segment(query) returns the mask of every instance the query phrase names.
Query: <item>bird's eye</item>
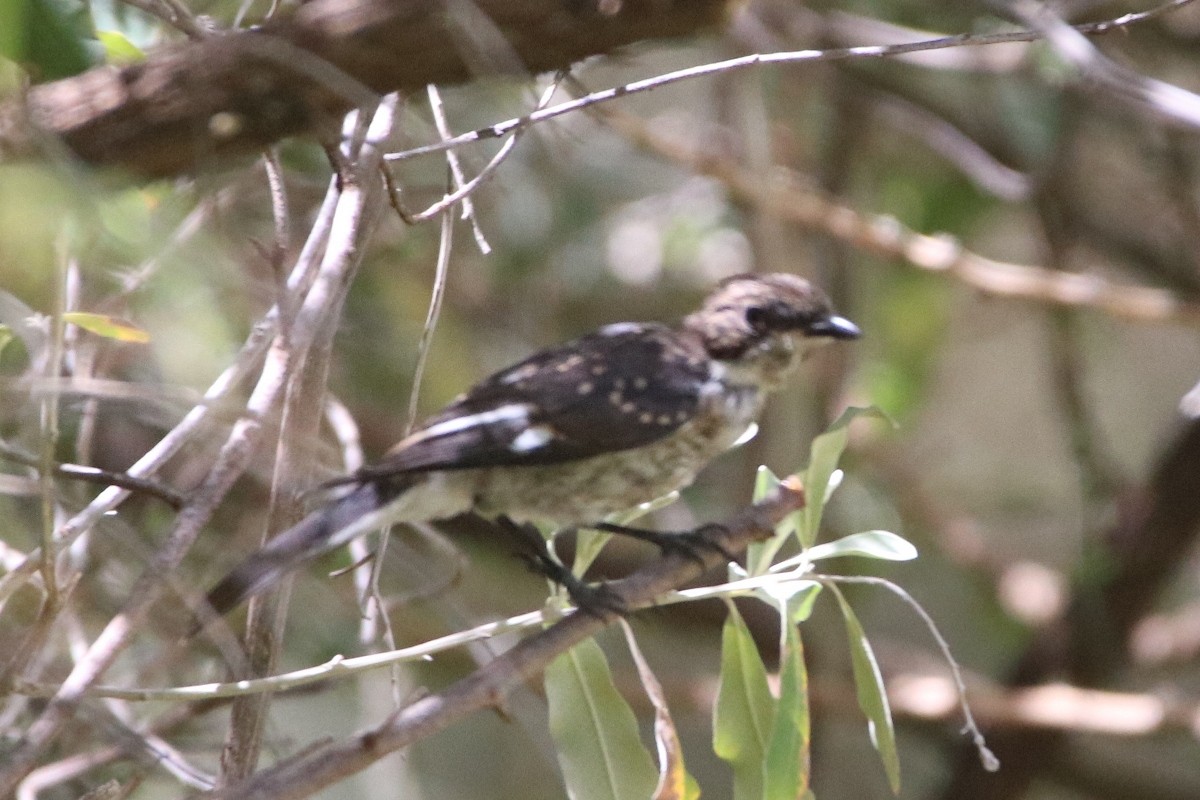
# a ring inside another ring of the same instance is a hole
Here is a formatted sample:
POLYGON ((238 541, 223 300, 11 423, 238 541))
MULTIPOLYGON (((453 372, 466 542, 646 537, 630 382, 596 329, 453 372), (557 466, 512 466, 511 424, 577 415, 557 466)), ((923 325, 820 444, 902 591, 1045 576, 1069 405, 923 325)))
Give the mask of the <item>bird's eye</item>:
POLYGON ((768 312, 764 308, 757 306, 751 306, 745 310, 745 318, 748 324, 755 330, 763 330, 767 325, 768 312))

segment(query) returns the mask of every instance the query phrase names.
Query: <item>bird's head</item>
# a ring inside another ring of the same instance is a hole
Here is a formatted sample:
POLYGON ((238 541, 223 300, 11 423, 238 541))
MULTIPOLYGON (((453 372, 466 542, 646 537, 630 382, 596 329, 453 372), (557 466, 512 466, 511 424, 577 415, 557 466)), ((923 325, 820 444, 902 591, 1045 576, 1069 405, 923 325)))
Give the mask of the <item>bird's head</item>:
POLYGON ((700 309, 684 319, 683 328, 698 336, 711 357, 722 362, 753 370, 765 381, 773 383, 785 373, 795 360, 798 344, 857 338, 860 334, 859 328, 847 319, 835 314, 826 295, 806 280, 787 273, 737 275, 726 279, 707 297, 700 309))

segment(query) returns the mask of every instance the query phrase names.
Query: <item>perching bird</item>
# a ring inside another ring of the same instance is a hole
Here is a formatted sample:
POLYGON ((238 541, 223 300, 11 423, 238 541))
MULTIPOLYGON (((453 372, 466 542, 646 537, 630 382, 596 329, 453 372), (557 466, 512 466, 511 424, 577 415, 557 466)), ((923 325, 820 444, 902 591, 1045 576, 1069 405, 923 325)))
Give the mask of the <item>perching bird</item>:
POLYGON ((379 462, 335 483, 335 496, 245 560, 214 587, 207 599, 211 611, 220 616, 300 565, 363 534, 396 523, 441 520, 469 511, 519 522, 538 521, 558 526, 586 525, 691 484, 701 469, 736 442, 756 421, 768 392, 776 389, 799 360, 808 341, 858 338, 859 328, 833 311, 824 293, 792 274, 747 274, 726 279, 677 328, 653 323, 618 323, 536 354, 474 386, 396 445, 379 462))

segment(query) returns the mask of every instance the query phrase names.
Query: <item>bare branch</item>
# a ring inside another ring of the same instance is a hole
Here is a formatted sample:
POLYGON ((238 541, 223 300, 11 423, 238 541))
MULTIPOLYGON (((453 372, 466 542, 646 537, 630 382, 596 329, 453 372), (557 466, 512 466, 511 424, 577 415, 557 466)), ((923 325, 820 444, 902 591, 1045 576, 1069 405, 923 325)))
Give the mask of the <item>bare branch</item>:
MULTIPOLYGON (((253 776, 247 781, 218 790, 210 797, 227 799, 269 796, 278 800, 307 796, 348 775, 360 771, 386 755, 430 735, 478 711, 491 708, 515 686, 541 672, 556 656, 604 628, 612 619, 576 612, 520 643, 444 691, 419 699, 378 727, 342 741, 316 747, 312 751, 253 776)), ((719 527, 708 527, 713 542, 728 551, 740 551, 751 541, 768 536, 780 519, 803 505, 803 494, 796 479, 788 479, 777 491, 759 503, 745 509, 719 527)), ((658 559, 627 578, 610 584, 620 601, 632 609, 651 602, 658 596, 697 577, 705 568, 716 566, 723 556, 706 548, 702 553, 704 563, 674 554, 658 559)))
POLYGON ((636 117, 606 108, 598 112, 603 119, 643 148, 720 181, 732 195, 802 227, 817 230, 847 244, 884 257, 900 259, 920 269, 948 274, 969 286, 990 295, 1025 299, 1056 305, 1091 308, 1127 320, 1148 323, 1176 323, 1200 328, 1200 305, 1182 300, 1168 290, 1114 283, 1096 275, 1055 271, 1041 267, 997 261, 968 251, 951 237, 923 234, 907 228, 896 218, 861 212, 820 192, 792 171, 777 166, 768 176, 752 172, 730 158, 699 152, 687 145, 657 132, 636 117))

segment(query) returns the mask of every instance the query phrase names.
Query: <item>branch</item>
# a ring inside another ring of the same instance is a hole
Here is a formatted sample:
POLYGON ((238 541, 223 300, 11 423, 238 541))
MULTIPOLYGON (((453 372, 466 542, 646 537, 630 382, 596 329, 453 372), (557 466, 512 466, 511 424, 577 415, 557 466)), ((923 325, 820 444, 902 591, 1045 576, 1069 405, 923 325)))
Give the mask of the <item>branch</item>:
MULTIPOLYGON (((53 743, 73 716, 87 691, 129 645, 163 591, 166 579, 173 574, 219 503, 248 466, 262 438, 264 421, 276 410, 285 387, 322 330, 334 326, 347 288, 361 257, 363 241, 378 215, 374 213, 380 188, 373 179, 380 166, 382 154, 372 145, 362 145, 354 176, 340 192, 329 230, 328 244, 318 270, 310 281, 307 258, 313 255, 307 247, 293 272, 294 285, 288 286, 302 300, 286 329, 276 335, 243 415, 233 424, 222 446, 216 463, 175 521, 170 534, 135 583, 124 606, 79 659, 54 696, 0 769, 0 796, 7 797, 53 743)), ((293 302, 281 297, 279 306, 293 302)))
POLYGON ((393 91, 414 92, 429 84, 462 83, 483 74, 525 74, 554 70, 641 40, 685 36, 718 25, 726 13, 726 0, 574 2, 555 0, 475 0, 471 3, 394 0, 311 0, 286 19, 266 23, 260 28, 180 43, 155 52, 146 61, 117 70, 107 66, 30 90, 24 106, 12 102, 0 108, 0 157, 37 152, 43 140, 38 130, 60 137, 78 157, 93 164, 121 166, 148 176, 174 175, 238 155, 254 153, 286 136, 332 129, 343 113, 393 91))
MULTIPOLYGON (((182 494, 160 482, 130 475, 126 473, 107 470, 85 465, 55 462, 52 466, 53 473, 61 476, 99 485, 119 487, 130 491, 143 493, 155 497, 177 510, 183 506, 184 498, 182 494)), ((25 452, 4 442, 0 442, 0 457, 30 467, 42 467, 42 459, 25 452)))
MULTIPOLYGON (((601 618, 577 612, 520 643, 444 691, 419 699, 379 726, 342 741, 324 744, 239 783, 222 788, 208 797, 224 799, 270 796, 273 800, 304 797, 364 769, 390 753, 429 736, 478 711, 495 707, 512 688, 542 672, 558 655, 603 629, 616 617, 601 618)), ((796 479, 788 479, 767 499, 746 508, 719 527, 705 529, 711 541, 727 551, 738 552, 751 542, 768 536, 782 518, 803 506, 804 497, 796 479)), ((635 608, 653 603, 655 598, 693 579, 723 560, 718 549, 701 551, 703 564, 675 553, 655 561, 626 578, 608 584, 627 607, 635 608)))
POLYGON ((801 175, 779 166, 766 175, 744 167, 733 159, 701 152, 677 140, 656 132, 651 125, 629 114, 606 108, 595 110, 598 116, 641 148, 720 181, 733 197, 801 227, 818 231, 844 243, 879 256, 902 260, 924 271, 947 273, 970 287, 990 295, 1031 300, 1060 306, 1094 308, 1118 318, 1147 323, 1176 323, 1200 328, 1200 304, 1184 301, 1168 290, 1115 283, 1095 275, 1057 271, 1042 267, 997 261, 971 252, 949 236, 923 234, 906 227, 892 216, 865 213, 843 204, 805 182, 801 175))
MULTIPOLYGON (((1200 421, 1192 420, 1164 448, 1144 488, 1134 496, 1122 498, 1116 521, 1105 536, 1105 572, 1099 579, 1086 576, 1077 580, 1067 615, 1057 624, 1043 629, 1029 644, 1008 679, 1011 686, 1034 685, 1060 675, 1083 688, 1097 687, 1109 682, 1129 664, 1128 640, 1136 624, 1150 611, 1160 594, 1188 563, 1187 556, 1200 536, 1200 421)), ((958 769, 941 796, 949 799, 1004 800, 1024 796, 1029 785, 1061 759, 1071 742, 1054 731, 998 731, 989 741, 1006 768, 997 776, 980 777, 977 770, 967 766, 966 753, 961 753, 958 769)))

